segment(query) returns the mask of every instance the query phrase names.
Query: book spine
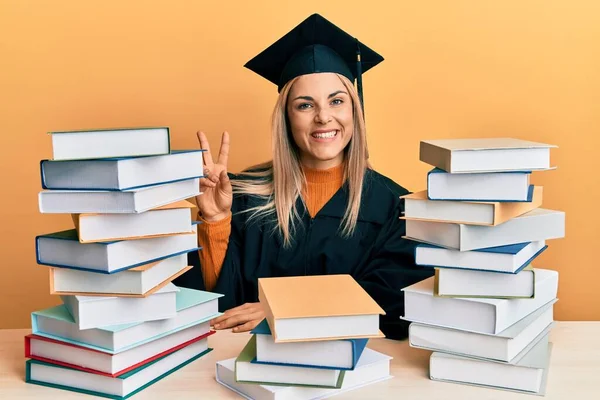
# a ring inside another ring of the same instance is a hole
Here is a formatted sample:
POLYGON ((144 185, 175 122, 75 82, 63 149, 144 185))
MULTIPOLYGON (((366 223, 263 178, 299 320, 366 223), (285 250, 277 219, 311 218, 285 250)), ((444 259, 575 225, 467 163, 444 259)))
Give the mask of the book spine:
POLYGON ((425 142, 420 142, 420 160, 426 163, 439 168, 445 171, 450 172, 451 168, 451 152, 447 149, 441 148, 425 142))

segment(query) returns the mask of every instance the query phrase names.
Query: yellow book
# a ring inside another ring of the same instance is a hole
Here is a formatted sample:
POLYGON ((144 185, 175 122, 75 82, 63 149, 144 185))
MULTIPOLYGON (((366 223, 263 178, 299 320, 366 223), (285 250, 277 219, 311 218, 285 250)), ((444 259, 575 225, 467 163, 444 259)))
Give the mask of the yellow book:
POLYGON ((379 315, 386 313, 350 275, 321 275, 319 276, 308 276, 269 278, 259 278, 259 300, 265 310, 266 318, 276 343, 305 341, 328 340, 351 338, 375 338, 385 336, 379 329, 379 315))

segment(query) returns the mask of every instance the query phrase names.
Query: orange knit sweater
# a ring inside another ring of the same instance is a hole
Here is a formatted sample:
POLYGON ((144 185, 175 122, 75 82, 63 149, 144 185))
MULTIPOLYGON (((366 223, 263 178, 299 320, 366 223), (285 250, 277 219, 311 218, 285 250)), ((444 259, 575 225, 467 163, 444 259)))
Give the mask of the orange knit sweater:
MULTIPOLYGON (((202 273, 206 289, 210 291, 215 287, 218 278, 228 245, 229 237, 231 230, 231 216, 217 222, 206 222, 199 216, 203 223, 198 226, 198 245, 204 249, 198 252, 202 268, 202 273)), ((314 217, 322 207, 326 204, 342 185, 343 181, 343 164, 326 170, 320 170, 304 167, 307 183, 302 195, 310 215, 314 217)))

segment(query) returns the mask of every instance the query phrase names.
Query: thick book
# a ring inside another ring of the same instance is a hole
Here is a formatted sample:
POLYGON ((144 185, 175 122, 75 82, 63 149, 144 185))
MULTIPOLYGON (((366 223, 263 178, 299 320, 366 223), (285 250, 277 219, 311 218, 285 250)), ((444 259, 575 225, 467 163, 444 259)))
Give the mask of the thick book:
POLYGON ((544 305, 556 298, 558 287, 558 271, 544 269, 536 269, 535 297, 526 299, 455 298, 434 296, 434 276, 402 289, 405 296, 405 312, 404 319, 411 321, 480 333, 496 334, 501 332, 544 305))
POLYGON ((175 317, 177 312, 176 301, 176 295, 179 290, 172 282, 154 294, 141 298, 94 296, 64 295, 60 296, 63 303, 74 319, 78 329, 82 330, 122 324, 139 323, 147 321, 161 320, 175 317))
POLYGON ((553 305, 558 300, 552 300, 508 328, 497 334, 490 334, 476 333, 433 325, 414 322, 409 325, 409 345, 415 348, 461 355, 475 358, 490 359, 506 362, 514 361, 517 356, 533 344, 537 343, 537 339, 544 336, 553 327, 553 305))
POLYGON ((368 339, 350 339, 319 341, 280 343, 275 343, 266 319, 250 332, 256 335, 256 363, 261 363, 277 365, 287 365, 303 367, 326 368, 345 370, 353 370, 367 345, 368 339))
POLYGON ((115 354, 90 349, 80 346, 32 334, 25 336, 25 357, 53 364, 111 377, 117 377, 166 355, 170 354, 188 345, 206 338, 216 332, 202 324, 200 324, 158 339, 132 349, 115 354))
POLYGON ((109 274, 129 269, 199 249, 197 242, 197 224, 193 224, 193 233, 134 240, 125 240, 110 242, 88 243, 84 244, 80 243, 75 229, 37 236, 36 241, 37 264, 109 274))
POLYGON ((259 287, 259 300, 264 308, 269 326, 276 343, 315 340, 327 340, 349 338, 367 338, 384 337, 379 328, 379 315, 386 313, 350 275, 341 274, 339 275, 328 275, 270 278, 260 278, 258 283, 259 287))
POLYGON ((195 178, 203 177, 203 150, 178 150, 165 155, 142 157, 106 158, 94 160, 60 161, 42 160, 40 164, 42 184, 43 189, 62 190, 124 190, 169 183, 195 178))
POLYGON ((427 176, 427 195, 429 200, 468 201, 517 202, 529 201, 533 193, 533 187, 530 183, 531 171, 521 172, 470 173, 449 173, 435 167, 427 176))
POLYGON ((86 130, 57 131, 49 132, 52 142, 53 160, 70 160, 93 159, 116 157, 145 156, 168 154, 170 150, 170 132, 168 127, 136 127, 134 128, 102 129, 86 130))
POLYGON ((189 233, 193 232, 193 212, 194 204, 186 200, 182 200, 141 213, 129 214, 71 214, 80 243, 107 242, 121 240, 131 240, 189 233))
POLYGON ((535 269, 530 265, 519 272, 515 274, 510 274, 482 271, 451 269, 442 268, 435 270, 434 294, 437 296, 454 297, 510 298, 531 298, 535 296, 535 269))
POLYGON ((208 330, 210 320, 220 315, 218 311, 218 298, 222 297, 222 294, 201 291, 180 287, 176 298, 177 314, 174 318, 138 323, 126 324, 83 330, 79 329, 70 313, 64 305, 57 306, 43 310, 32 312, 31 317, 32 334, 38 335, 113 354, 121 352, 144 344, 195 325, 204 324, 208 330))
POLYGON ((415 262, 417 265, 441 268, 449 268, 508 273, 514 274, 520 271, 527 266, 544 251, 548 247, 543 239, 540 241, 528 242, 511 245, 493 247, 473 250, 471 251, 460 251, 423 243, 418 244, 415 249, 415 262))
POLYGON ((44 213, 66 213, 70 214, 85 213, 114 213, 121 214, 140 213, 181 200, 188 199, 200 194, 199 185, 199 179, 195 178, 170 183, 120 191, 90 190, 43 190, 38 194, 39 212, 44 213))
POLYGON ((111 296, 130 297, 146 297, 156 292, 171 282, 176 278, 191 269, 193 267, 187 265, 187 254, 182 254, 119 272, 115 274, 101 274, 68 268, 49 267, 49 278, 50 294, 57 295, 111 296))
POLYGON ((391 357, 368 348, 366 348, 354 371, 346 371, 343 383, 340 389, 319 388, 281 385, 269 385, 242 383, 235 381, 235 358, 220 361, 216 362, 216 378, 217 382, 247 399, 254 400, 285 400, 289 399, 302 400, 312 400, 321 399, 350 391, 391 378, 390 371, 390 365, 391 357))
POLYGON ((334 369, 327 369, 284 365, 286 366, 258 363, 254 363, 256 356, 256 336, 253 334, 235 361, 235 380, 239 383, 251 383, 265 385, 281 385, 339 389, 343 382, 345 371, 334 369))
POLYGON ((544 170, 553 169, 550 165, 550 149, 558 146, 510 138, 483 138, 479 139, 449 139, 420 141, 420 160, 426 163, 450 173, 522 171, 544 170))
POLYGON ((91 395, 115 399, 126 399, 130 397, 181 368, 209 353, 212 349, 208 347, 207 339, 205 338, 117 377, 110 377, 35 360, 26 360, 25 381, 29 383, 91 395))
POLYGON ((496 226, 485 226, 417 220, 406 220, 406 238, 417 241, 431 244, 446 248, 466 251, 527 242, 561 238, 565 237, 565 212, 538 208, 496 226))
POLYGON ((533 190, 533 194, 531 200, 527 202, 484 202, 462 201, 437 201, 427 199, 427 192, 423 191, 402 196, 405 202, 405 211, 402 219, 458 223, 472 225, 494 226, 499 225, 511 219, 524 214, 541 206, 543 195, 543 188, 538 186, 533 190))
POLYGON ((465 384, 497 389, 501 389, 539 395, 545 395, 550 357, 553 344, 548 342, 548 334, 544 339, 540 341, 519 360, 514 363, 504 363, 460 356, 452 354, 435 352, 430 355, 430 379, 440 381, 465 384))

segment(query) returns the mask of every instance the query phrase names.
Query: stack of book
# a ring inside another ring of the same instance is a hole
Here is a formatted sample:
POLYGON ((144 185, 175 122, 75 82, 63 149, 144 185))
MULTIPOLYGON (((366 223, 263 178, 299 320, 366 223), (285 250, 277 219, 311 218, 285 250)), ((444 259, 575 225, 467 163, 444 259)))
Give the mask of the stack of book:
POLYGON ((37 236, 36 241, 37 263, 48 267, 51 294, 59 295, 64 304, 32 313, 32 334, 25 336, 26 382, 112 398, 127 398, 212 350, 208 346, 207 337, 212 334, 208 321, 218 315, 218 294, 176 287, 171 281, 191 268, 187 263, 187 252, 199 251, 195 224, 192 219, 192 204, 185 200, 199 194, 199 179, 202 175, 202 151, 171 151, 168 127, 52 133, 53 159, 41 161, 42 192, 38 195, 41 213, 67 213, 72 215, 74 229, 37 236))
POLYGON ((384 337, 379 328, 379 315, 385 313, 350 275, 326 275, 259 279, 259 300, 266 312, 266 318, 252 332, 251 338, 238 357, 216 362, 216 379, 221 384, 249 399, 313 399, 334 395, 390 378, 390 357, 366 347, 369 338, 384 337))
POLYGON ((550 149, 556 146, 514 139, 458 139, 421 141, 420 160, 435 167, 428 175, 427 190, 405 196, 406 238, 422 242, 416 247, 415 264, 435 268, 435 276, 405 288, 405 319, 412 322, 409 328, 410 346, 434 351, 430 359, 430 379, 489 387, 538 394, 544 394, 551 348, 548 337, 553 321, 553 304, 557 301, 558 273, 552 270, 533 268, 532 263, 547 248, 546 240, 565 237, 565 212, 541 208, 543 189, 529 184, 531 172, 550 169, 550 149))

